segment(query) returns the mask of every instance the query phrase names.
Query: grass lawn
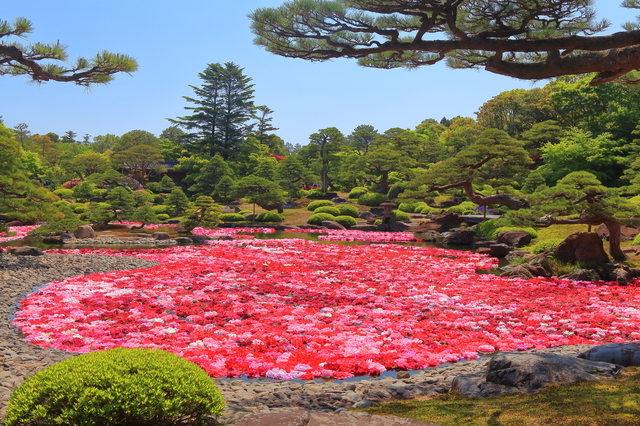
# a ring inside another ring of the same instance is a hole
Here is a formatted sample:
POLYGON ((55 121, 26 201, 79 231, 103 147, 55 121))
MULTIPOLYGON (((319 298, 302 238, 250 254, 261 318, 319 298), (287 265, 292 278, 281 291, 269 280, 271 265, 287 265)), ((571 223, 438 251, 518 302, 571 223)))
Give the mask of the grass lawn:
POLYGON ((527 426, 542 425, 565 426, 640 426, 640 367, 629 367, 624 375, 617 380, 567 384, 550 386, 535 394, 513 394, 489 398, 471 399, 452 393, 425 400, 397 401, 380 404, 364 411, 374 414, 399 416, 439 424, 443 426, 527 426))

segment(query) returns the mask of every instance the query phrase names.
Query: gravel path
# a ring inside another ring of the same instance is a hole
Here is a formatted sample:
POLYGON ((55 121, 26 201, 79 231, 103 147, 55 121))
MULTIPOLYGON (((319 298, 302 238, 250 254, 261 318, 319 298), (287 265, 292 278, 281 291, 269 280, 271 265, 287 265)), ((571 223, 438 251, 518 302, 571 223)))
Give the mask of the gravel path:
MULTIPOLYGON (((482 359, 416 372, 401 372, 390 377, 369 379, 323 382, 318 380, 304 382, 300 381, 244 380, 216 379, 227 403, 227 409, 220 421, 225 424, 235 422, 248 413, 279 410, 297 407, 316 412, 334 412, 391 399, 409 399, 419 397, 428 397, 449 391, 452 379, 461 374, 471 374, 485 369, 489 359, 482 359)), ((153 266, 155 262, 131 257, 65 254, 47 254, 40 256, 19 256, 0 254, 0 422, 4 417, 5 409, 11 392, 28 377, 43 368, 70 357, 74 354, 54 349, 48 349, 26 343, 11 322, 19 300, 42 285, 68 277, 92 273, 141 268, 153 266)), ((540 352, 547 352, 574 355, 592 347, 587 345, 554 348, 540 352)))

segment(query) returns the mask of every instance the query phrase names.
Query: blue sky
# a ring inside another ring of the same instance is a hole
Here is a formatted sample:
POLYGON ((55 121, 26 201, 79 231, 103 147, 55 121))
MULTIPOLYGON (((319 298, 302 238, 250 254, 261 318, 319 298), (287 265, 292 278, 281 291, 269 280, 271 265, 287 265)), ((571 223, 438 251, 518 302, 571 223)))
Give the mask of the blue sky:
MULTIPOLYGON (((33 134, 53 132, 63 135, 68 129, 80 135, 122 134, 135 129, 145 130, 157 135, 171 124, 166 120, 187 114, 182 96, 193 96, 191 85, 200 86, 199 74, 211 63, 235 62, 253 80, 256 105, 266 105, 274 111, 272 124, 279 129, 276 133, 288 143, 307 144, 309 135, 327 127, 336 127, 347 135, 360 124, 370 124, 381 132, 393 127, 413 128, 425 119, 460 116, 474 117, 479 106, 500 92, 517 88, 531 89, 533 83, 473 70, 451 70, 442 65, 426 67, 416 71, 371 69, 358 66, 349 60, 314 63, 272 55, 254 44, 247 13, 257 8, 281 5, 284 0, 183 0, 179 2, 140 0, 97 2, 82 0, 29 0, 3 0, 0 19, 12 21, 15 17, 24 16, 31 20, 35 29, 27 41, 49 42, 58 40, 68 47, 70 60, 80 56, 90 57, 102 50, 127 54, 139 60, 140 69, 131 76, 119 75, 110 85, 87 89, 67 83, 29 84, 26 77, 0 77, 0 114, 9 128, 25 122, 33 134)), ((612 30, 618 31, 622 22, 632 20, 634 11, 618 8, 619 0, 596 0, 600 16, 613 20, 612 30)))

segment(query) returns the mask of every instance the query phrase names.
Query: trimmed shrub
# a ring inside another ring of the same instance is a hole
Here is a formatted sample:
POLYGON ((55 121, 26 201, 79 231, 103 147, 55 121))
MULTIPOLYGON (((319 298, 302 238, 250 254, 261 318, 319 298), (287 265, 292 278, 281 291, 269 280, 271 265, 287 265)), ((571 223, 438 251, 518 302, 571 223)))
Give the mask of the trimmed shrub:
POLYGON ((307 192, 306 197, 310 199, 322 199, 326 197, 326 194, 320 189, 312 189, 307 192))
POLYGON ((456 205, 458 206, 453 206, 446 209, 447 211, 455 213, 460 215, 464 214, 467 210, 464 206, 460 205, 456 205))
POLYGON ((640 245, 640 234, 639 234, 633 239, 632 244, 633 245, 640 245))
POLYGON ((539 254, 547 250, 555 248, 563 241, 565 241, 561 238, 552 238, 554 239, 550 239, 542 241, 541 241, 533 246, 532 251, 535 254, 539 254))
POLYGON ((244 215, 243 215, 239 213, 226 213, 220 215, 220 220, 224 222, 235 222, 244 221, 245 219, 244 215))
POLYGON ((82 214, 88 211, 88 205, 86 204, 79 203, 75 203, 70 205, 74 213, 78 214, 82 214))
POLYGON ((65 360, 38 372, 29 378, 13 392, 7 407, 5 421, 7 426, 22 425, 89 425, 126 424, 166 426, 178 424, 185 425, 203 425, 208 415, 219 415, 224 407, 224 400, 214 381, 199 366, 176 355, 161 350, 116 348, 110 350, 84 354, 65 360))
POLYGON ((307 221, 308 224, 318 225, 322 225, 322 221, 329 220, 334 221, 336 217, 332 215, 327 213, 317 213, 319 214, 314 214, 309 217, 307 221))
POLYGON ((411 219, 408 213, 400 211, 401 210, 394 210, 390 219, 391 224, 392 223, 400 221, 410 221, 411 219))
POLYGON ((356 225, 356 220, 351 216, 343 215, 342 215, 335 217, 335 221, 347 228, 349 228, 352 226, 356 225))
POLYGON ((253 214, 253 211, 248 209, 243 209, 245 210, 241 210, 237 213, 244 215, 245 214, 253 214))
POLYGON ((73 197, 73 190, 65 188, 59 188, 55 190, 52 192, 60 197, 60 198, 65 199, 72 199, 73 197))
POLYGON ((256 216, 255 221, 260 222, 280 222, 284 220, 284 216, 282 214, 275 212, 263 212, 265 213, 261 213, 256 216))
POLYGON ((375 193, 368 193, 361 195, 358 199, 358 204, 368 206, 378 206, 384 202, 388 199, 386 194, 375 193))
POLYGON ((358 218, 359 216, 359 210, 354 206, 346 204, 339 204, 335 207, 339 210, 340 214, 340 215, 353 217, 354 218, 358 218))
POLYGON ((350 199, 356 199, 360 197, 362 195, 368 192, 368 189, 364 187, 355 187, 353 188, 352 188, 348 195, 349 200, 350 199))
POLYGON ((166 221, 170 219, 170 216, 167 214, 159 214, 156 216, 158 220, 162 222, 166 221))
POLYGON ((308 204, 307 209, 308 210, 313 212, 314 211, 319 207, 326 206, 333 206, 336 204, 329 200, 315 200, 308 204))
POLYGON ((334 216, 338 216, 340 215, 340 211, 337 207, 333 206, 323 206, 316 208, 313 212, 314 214, 321 213, 326 213, 330 214, 334 216))
POLYGON ((418 213, 424 208, 429 206, 423 201, 420 202, 403 203, 399 203, 398 210, 408 213, 418 213))

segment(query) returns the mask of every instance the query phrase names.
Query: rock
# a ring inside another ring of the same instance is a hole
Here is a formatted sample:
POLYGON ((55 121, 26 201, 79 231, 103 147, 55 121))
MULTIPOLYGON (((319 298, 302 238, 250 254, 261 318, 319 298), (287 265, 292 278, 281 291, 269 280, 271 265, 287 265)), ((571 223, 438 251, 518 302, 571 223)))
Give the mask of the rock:
POLYGON ((331 199, 332 202, 336 204, 343 204, 348 203, 348 199, 341 197, 335 197, 331 199))
POLYGON ((504 353, 497 355, 491 359, 486 377, 487 382, 517 388, 522 391, 531 392, 553 383, 567 383, 585 381, 596 381, 602 379, 614 379, 622 372, 621 366, 609 363, 589 361, 570 356, 550 354, 516 353, 504 353))
POLYGON ((237 213, 241 210, 237 207, 227 206, 224 206, 221 211, 221 214, 228 214, 233 213, 237 213))
POLYGON ((369 231, 375 231, 377 230, 377 226, 375 225, 366 225, 362 224, 364 225, 356 225, 352 226, 349 228, 350 230, 369 231))
POLYGON ((488 247, 481 247, 476 250, 476 253, 480 254, 491 255, 491 249, 488 247))
POLYGON ((360 210, 358 218, 366 220, 373 219, 375 218, 375 215, 370 211, 361 211, 360 210))
POLYGON ((530 270, 523 265, 518 265, 500 274, 501 277, 519 278, 526 279, 534 278, 534 276, 530 270))
POLYGON ((344 230, 347 228, 346 227, 335 221, 327 220, 321 222, 322 226, 328 228, 326 229, 339 230, 344 230))
POLYGON ((444 234, 443 243, 451 245, 471 246, 474 240, 475 236, 475 232, 468 229, 458 229, 444 234))
POLYGON ((511 247, 505 244, 491 244, 489 248, 490 248, 490 252, 491 256, 500 258, 503 257, 507 256, 511 250, 511 247))
POLYGON ((177 244, 193 244, 194 240, 188 237, 176 237, 175 240, 177 244))
POLYGON ((602 280, 598 272, 592 269, 584 269, 576 268, 568 274, 558 277, 560 278, 567 279, 575 281, 598 281, 602 280))
POLYGON ((206 235, 193 235, 189 237, 193 242, 195 244, 202 244, 211 239, 211 237, 206 235))
POLYGON ((402 371, 398 371, 396 375, 397 379, 401 380, 403 379, 407 379, 411 377, 409 371, 405 371, 401 370, 402 371))
POLYGON ((398 221, 391 224, 390 230, 394 232, 413 232, 412 229, 413 229, 418 225, 416 225, 411 222, 402 221, 398 221))
POLYGON ((623 366, 623 367, 636 366, 640 366, 640 341, 634 341, 636 342, 624 343, 613 343, 600 345, 592 348, 578 355, 578 358, 592 361, 610 363, 623 366))
POLYGON ((170 238, 170 236, 165 232, 155 232, 151 234, 151 238, 155 240, 169 240, 170 238))
POLYGON ((512 231, 504 231, 499 234, 496 240, 497 244, 506 244, 511 247, 522 247, 527 245, 531 243, 531 237, 526 231, 518 230, 512 231))
POLYGON ((91 226, 87 225, 80 225, 76 231, 74 231, 74 236, 79 239, 91 239, 96 238, 96 234, 94 230, 91 226))
POLYGON ((609 258, 604 249, 602 239, 595 233, 583 232, 580 232, 569 235, 556 249, 555 254, 556 259, 565 263, 586 263, 593 262, 604 263, 609 262, 609 258))
POLYGON ((515 393, 519 392, 516 388, 497 384, 486 381, 486 373, 481 372, 477 373, 461 375, 454 378, 451 384, 451 391, 456 392, 464 396, 471 398, 490 397, 506 393, 515 393))
POLYGON ((453 212, 444 211, 434 217, 430 220, 434 223, 441 225, 441 227, 446 228, 438 232, 442 232, 459 226, 460 222, 459 219, 459 215, 453 212))
POLYGON ((634 280, 634 278, 629 267, 623 264, 615 263, 605 265, 606 272, 608 280, 616 282, 621 285, 626 285, 632 283, 634 280))
POLYGON ((35 247, 29 246, 22 246, 20 247, 12 247, 8 248, 7 253, 12 254, 18 256, 40 256, 45 254, 41 250, 35 247))

